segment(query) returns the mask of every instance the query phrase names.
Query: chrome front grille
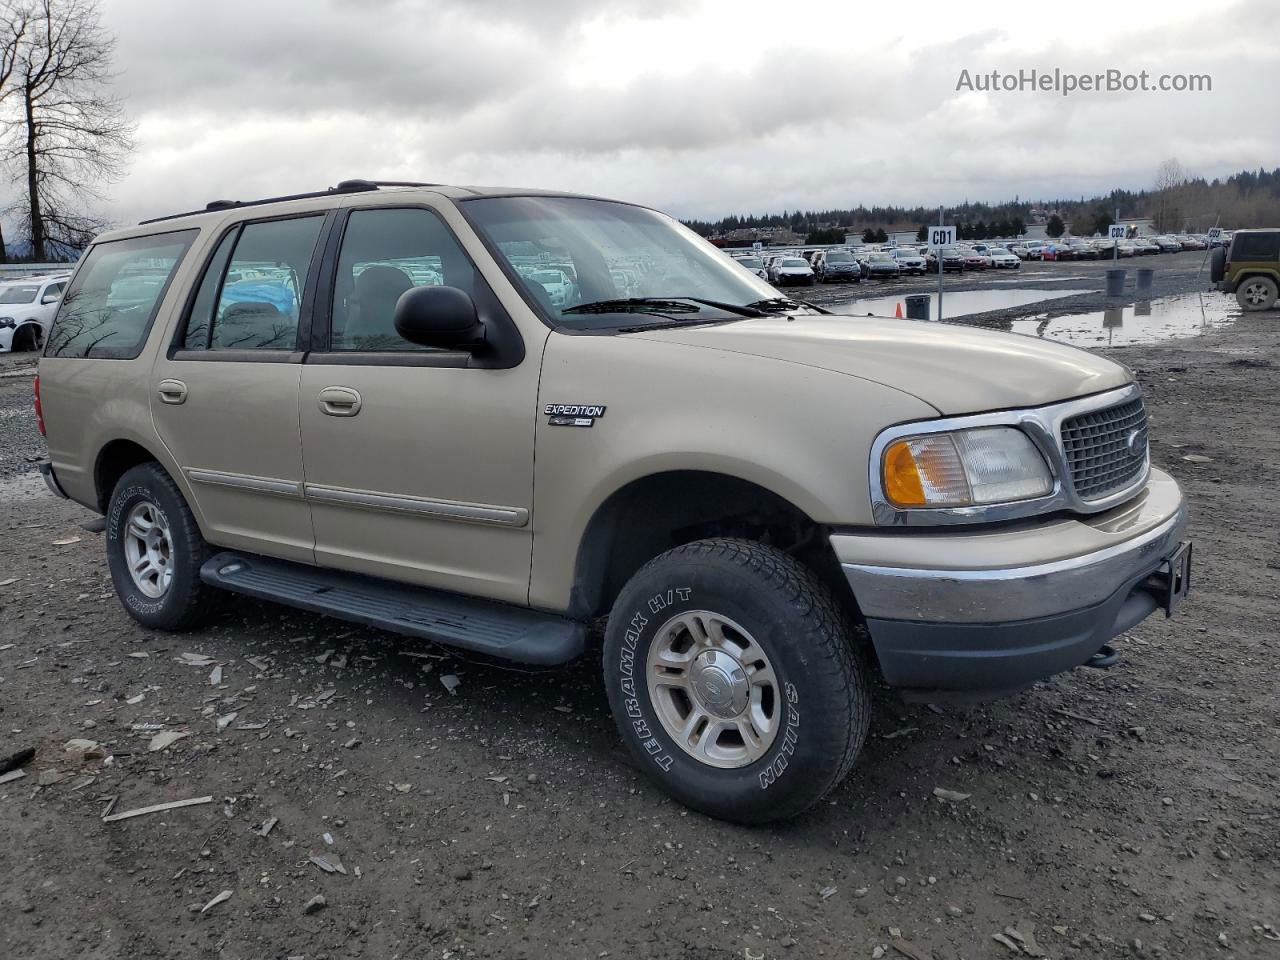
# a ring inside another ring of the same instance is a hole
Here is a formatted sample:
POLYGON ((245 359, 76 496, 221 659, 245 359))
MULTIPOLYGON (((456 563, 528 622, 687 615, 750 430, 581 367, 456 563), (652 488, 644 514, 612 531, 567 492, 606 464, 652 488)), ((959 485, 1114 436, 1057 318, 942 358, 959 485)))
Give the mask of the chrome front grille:
POLYGON ((1071 481, 1077 496, 1083 500, 1096 500, 1129 486, 1143 474, 1148 460, 1148 430, 1144 404, 1140 397, 1100 410, 1073 416, 1062 421, 1061 439, 1071 481))

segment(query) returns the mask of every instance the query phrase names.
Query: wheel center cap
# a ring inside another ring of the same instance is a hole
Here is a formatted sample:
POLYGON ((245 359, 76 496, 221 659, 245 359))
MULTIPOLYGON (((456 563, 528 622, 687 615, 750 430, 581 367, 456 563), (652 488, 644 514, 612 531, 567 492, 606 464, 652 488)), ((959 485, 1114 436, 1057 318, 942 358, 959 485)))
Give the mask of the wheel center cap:
POLYGON ((715 650, 705 652, 697 657, 690 673, 690 683, 693 691, 707 712, 724 719, 739 716, 746 708, 749 700, 750 686, 745 670, 737 660, 728 654, 715 650))

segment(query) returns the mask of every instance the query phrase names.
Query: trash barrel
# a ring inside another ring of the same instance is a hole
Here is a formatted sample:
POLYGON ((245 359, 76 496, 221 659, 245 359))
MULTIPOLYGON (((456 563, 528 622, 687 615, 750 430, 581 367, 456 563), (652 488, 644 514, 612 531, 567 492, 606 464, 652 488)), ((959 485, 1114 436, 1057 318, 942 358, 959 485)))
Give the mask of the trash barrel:
POLYGON ((1123 269, 1110 269, 1105 271, 1106 285, 1106 295, 1109 297, 1119 297, 1124 295, 1127 271, 1123 269))
POLYGON ((1148 290, 1152 288, 1154 273, 1154 269, 1150 268, 1141 268, 1137 270, 1137 289, 1141 291, 1148 290))
POLYGON ((931 295, 927 294, 906 295, 906 315, 908 319, 926 320, 930 319, 930 311, 931 295))

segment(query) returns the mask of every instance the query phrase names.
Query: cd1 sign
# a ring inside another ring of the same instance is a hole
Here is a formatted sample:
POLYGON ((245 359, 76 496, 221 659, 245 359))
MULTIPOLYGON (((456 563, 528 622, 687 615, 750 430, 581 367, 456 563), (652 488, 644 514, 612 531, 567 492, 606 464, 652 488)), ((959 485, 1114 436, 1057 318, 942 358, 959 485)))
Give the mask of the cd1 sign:
POLYGON ((931 250, 954 245, 956 229, 954 226, 934 226, 928 228, 928 245, 931 250))

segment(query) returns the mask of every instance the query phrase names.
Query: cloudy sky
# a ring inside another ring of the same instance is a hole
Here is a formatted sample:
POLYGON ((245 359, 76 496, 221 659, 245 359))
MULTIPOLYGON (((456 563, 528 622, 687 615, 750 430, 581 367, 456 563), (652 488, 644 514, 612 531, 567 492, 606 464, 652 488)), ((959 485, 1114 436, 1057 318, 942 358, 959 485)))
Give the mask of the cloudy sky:
POLYGON ((1189 171, 1210 176, 1280 163, 1280 50, 1274 41, 1275 0, 1125 4, 1113 2, 871 3, 720 0, 187 0, 103 0, 103 21, 119 38, 117 87, 139 129, 128 178, 104 188, 106 213, 121 222, 195 206, 214 198, 243 198, 317 188, 351 177, 533 186, 591 192, 644 202, 686 217, 800 208, 1068 196, 1149 184, 1160 161, 1176 156, 1189 171), (956 91, 959 74, 1056 68, 1076 72, 1209 73, 1213 89, 1204 93, 988 93, 956 91))

